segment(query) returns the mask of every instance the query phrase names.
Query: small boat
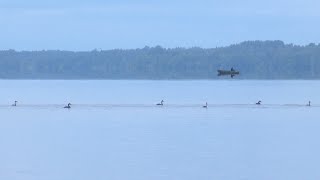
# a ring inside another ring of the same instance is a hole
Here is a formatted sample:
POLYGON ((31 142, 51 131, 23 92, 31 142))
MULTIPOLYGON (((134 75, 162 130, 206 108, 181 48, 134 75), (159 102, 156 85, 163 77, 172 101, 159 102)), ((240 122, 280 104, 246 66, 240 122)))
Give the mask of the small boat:
POLYGON ((223 76, 230 75, 232 79, 235 75, 239 75, 240 73, 241 72, 234 70, 232 67, 231 70, 217 70, 218 72, 218 76, 223 76))

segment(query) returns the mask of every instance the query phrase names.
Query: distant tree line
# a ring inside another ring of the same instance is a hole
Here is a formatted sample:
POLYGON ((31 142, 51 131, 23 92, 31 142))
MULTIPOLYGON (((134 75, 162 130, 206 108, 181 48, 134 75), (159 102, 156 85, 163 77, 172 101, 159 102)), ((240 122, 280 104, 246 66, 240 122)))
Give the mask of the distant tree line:
POLYGON ((6 50, 0 51, 0 78, 3 79, 210 79, 227 78, 225 77, 218 77, 216 70, 221 69, 229 69, 232 67, 240 71, 240 75, 235 78, 248 79, 320 79, 320 45, 312 44, 301 46, 290 44, 285 44, 281 41, 248 41, 226 47, 205 49, 196 47, 192 48, 173 48, 169 49, 158 46, 154 47, 145 47, 141 49, 122 50, 120 49, 100 51, 96 50, 85 52, 57 51, 22 51, 6 50))

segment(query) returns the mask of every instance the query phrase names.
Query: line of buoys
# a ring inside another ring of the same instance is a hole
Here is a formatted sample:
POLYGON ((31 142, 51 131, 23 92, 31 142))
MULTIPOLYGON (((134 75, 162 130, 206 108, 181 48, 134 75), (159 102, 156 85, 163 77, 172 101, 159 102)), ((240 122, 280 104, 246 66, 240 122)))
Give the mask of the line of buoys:
MULTIPOLYGON (((164 106, 164 100, 161 100, 160 103, 157 103, 156 106, 164 106)), ((71 109, 71 105, 73 104, 69 103, 67 105, 62 108, 68 109, 71 109)), ((256 105, 262 105, 262 101, 260 99, 259 101, 254 104, 256 105)), ((202 108, 208 108, 208 102, 206 102, 205 105, 202 105, 202 108)), ((10 106, 16 107, 18 102, 19 101, 15 101, 13 102, 15 103, 10 106)), ((307 101, 309 102, 305 105, 310 107, 311 105, 311 101, 307 101)), ((230 105, 249 105, 251 104, 228 104, 230 105)), ((124 107, 129 107, 130 105, 127 104, 128 105, 122 105, 124 107)), ((117 106, 121 107, 121 105, 110 105, 111 106, 117 106)), ((229 105, 227 104, 220 104, 224 106, 227 105, 229 105)), ((146 106, 146 107, 149 105, 139 105, 142 106, 146 106)), ((186 105, 182 105, 180 106, 187 107, 186 105)), ((299 104, 291 104, 292 105, 297 105, 298 107, 298 105, 299 104)), ((290 106, 290 104, 287 104, 286 105, 286 106, 290 106)), ((275 104, 268 104, 271 105, 277 105, 275 104)), ((173 105, 177 107, 179 105, 173 105)), ((299 106, 301 106, 303 105, 299 105, 299 106)), ((135 105, 131 105, 132 106, 133 106, 135 105)), ((191 105, 194 106, 196 105, 191 105)), ((139 106, 138 104, 137 106, 139 106)))
MULTIPOLYGON (((156 104, 158 106, 163 106, 164 104, 163 105, 164 101, 165 100, 161 100, 161 102, 156 104)), ((201 107, 205 108, 208 108, 208 103, 206 102, 207 103, 203 106, 201 107)))
MULTIPOLYGON (((259 100, 256 104, 257 105, 261 105, 262 101, 259 100)), ((308 101, 308 104, 305 106, 311 106, 311 101, 308 101)))

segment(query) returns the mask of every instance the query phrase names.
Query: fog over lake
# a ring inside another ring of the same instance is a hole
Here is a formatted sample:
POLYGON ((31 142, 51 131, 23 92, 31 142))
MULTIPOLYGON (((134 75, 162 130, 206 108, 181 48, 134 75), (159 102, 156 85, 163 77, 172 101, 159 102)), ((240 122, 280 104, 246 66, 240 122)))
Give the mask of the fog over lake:
POLYGON ((1 80, 0 85, 0 179, 9 180, 89 180, 121 179, 140 180, 209 180, 215 179, 224 180, 282 180, 319 179, 320 145, 318 138, 320 134, 319 112, 320 108, 320 81, 257 81, 235 80, 211 81, 53 81, 19 81, 1 80), (163 106, 156 106, 161 100, 165 100, 163 106), (71 109, 62 108, 70 102, 71 109), (258 100, 262 100, 262 105, 254 105, 258 100), (208 101, 208 108, 201 107, 208 101), (16 108, 10 105, 18 101, 16 108), (311 100, 311 107, 305 106, 311 100))

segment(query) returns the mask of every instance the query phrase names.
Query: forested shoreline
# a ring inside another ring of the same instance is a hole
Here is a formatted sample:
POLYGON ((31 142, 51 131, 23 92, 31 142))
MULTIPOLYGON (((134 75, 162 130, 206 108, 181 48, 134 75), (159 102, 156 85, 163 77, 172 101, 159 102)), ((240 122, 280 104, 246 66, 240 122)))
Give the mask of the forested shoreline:
POLYGON ((84 52, 78 52, 54 50, 44 51, 26 51, 4 50, 0 51, 0 78, 3 79, 215 79, 228 78, 226 77, 217 77, 217 69, 229 69, 233 67, 241 72, 236 78, 241 79, 320 79, 320 44, 312 44, 301 46, 290 44, 286 44, 281 41, 247 41, 241 43, 223 47, 211 48, 205 49, 196 47, 192 48, 163 48, 160 46, 126 50, 117 49, 113 50, 96 50, 84 52))

